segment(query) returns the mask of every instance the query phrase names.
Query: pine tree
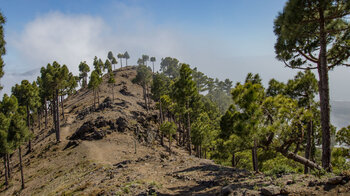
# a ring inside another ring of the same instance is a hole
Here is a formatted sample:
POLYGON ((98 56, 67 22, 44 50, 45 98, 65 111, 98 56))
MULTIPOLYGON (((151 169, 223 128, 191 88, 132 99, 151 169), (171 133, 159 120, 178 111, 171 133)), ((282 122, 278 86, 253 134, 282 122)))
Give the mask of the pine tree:
POLYGON ((250 79, 254 78, 258 78, 258 76, 254 77, 250 74, 248 74, 244 85, 238 83, 232 91, 232 96, 234 103, 233 108, 237 110, 232 114, 234 118, 233 117, 232 121, 237 121, 235 132, 235 134, 242 138, 246 143, 247 147, 252 150, 252 155, 253 167, 254 171, 258 172, 258 161, 257 148, 259 140, 259 127, 263 117, 263 112, 261 107, 265 94, 264 89, 260 83, 255 82, 250 79))
POLYGON ((94 57, 93 66, 94 64, 94 69, 100 77, 101 75, 102 77, 102 70, 104 66, 104 64, 100 62, 102 62, 102 60, 97 58, 97 56, 94 57))
POLYGON ((197 68, 196 66, 193 70, 192 77, 193 75, 193 79, 196 83, 196 86, 199 93, 202 92, 206 91, 207 90, 207 86, 208 82, 207 84, 208 77, 203 73, 197 70, 197 68))
POLYGON ((126 64, 126 66, 128 66, 127 62, 130 57, 127 51, 123 54, 123 58, 125 58, 126 64))
POLYGON ((156 57, 150 57, 150 61, 152 62, 152 69, 153 67, 152 71, 154 74, 154 62, 156 61, 156 57))
MULTIPOLYGON (((100 99, 96 96, 98 96, 98 91, 97 93, 100 84, 102 83, 102 78, 101 78, 96 70, 95 70, 91 73, 90 78, 90 80, 88 86, 88 88, 93 90, 94 97, 94 101, 93 106, 96 107, 96 97, 99 100, 100 99)), ((99 102, 98 100, 98 104, 99 104, 99 102)))
POLYGON ((3 98, 0 105, 0 153, 2 154, 4 161, 4 165, 5 171, 4 175, 5 179, 5 185, 8 185, 8 180, 10 177, 10 158, 9 154, 13 153, 13 142, 9 137, 9 129, 11 121, 12 116, 17 112, 18 106, 17 98, 13 95, 10 97, 6 94, 4 94, 3 98))
MULTIPOLYGON (((113 65, 117 64, 116 58, 114 56, 112 52, 113 51, 109 51, 107 57, 111 63, 113 65)), ((113 70, 115 70, 115 66, 114 65, 113 70)))
POLYGON ((174 122, 171 122, 167 121, 165 122, 160 125, 160 129, 161 133, 168 136, 169 144, 169 155, 171 155, 171 147, 172 135, 176 133, 176 126, 174 122))
POLYGON ((190 102, 193 97, 197 94, 196 84, 192 79, 192 70, 191 70, 189 65, 187 64, 182 64, 181 68, 180 69, 180 75, 179 77, 174 84, 175 90, 175 98, 179 104, 181 106, 185 108, 186 109, 187 127, 187 136, 188 142, 187 140, 188 149, 190 154, 192 153, 191 142, 191 121, 190 117, 191 113, 190 102))
MULTIPOLYGON (((317 81, 313 73, 309 70, 304 72, 300 72, 295 76, 293 80, 289 80, 286 86, 285 95, 286 95, 298 101, 299 107, 307 109, 311 111, 314 106, 315 108, 317 104, 314 100, 315 95, 318 91, 317 81)), ((315 149, 314 139, 314 135, 316 124, 314 120, 317 115, 312 113, 309 121, 305 123, 307 128, 306 136, 305 159, 311 159, 312 149, 315 149)), ((309 168, 305 165, 304 173, 308 174, 309 168)))
POLYGON ((167 57, 162 59, 160 65, 160 69, 164 74, 172 79, 174 79, 178 77, 179 75, 179 68, 180 70, 179 61, 175 58, 167 57))
POLYGON ((110 86, 112 90, 112 100, 114 103, 114 86, 116 82, 115 80, 115 76, 112 70, 111 65, 108 69, 109 79, 108 78, 108 83, 110 86))
MULTIPOLYGON (((22 80, 21 84, 20 85, 16 84, 12 89, 12 93, 18 100, 18 102, 19 106, 23 106, 25 108, 26 112, 26 117, 27 125, 28 129, 34 131, 31 127, 31 113, 35 112, 39 104, 40 97, 39 96, 39 91, 37 87, 36 89, 36 83, 31 84, 28 80, 22 80)), ((31 141, 29 141, 28 147, 28 151, 31 152, 32 150, 31 141)))
POLYGON ((56 141, 60 143, 60 133, 59 102, 59 97, 66 87, 69 74, 69 71, 66 65, 61 66, 60 64, 55 61, 52 64, 48 64, 46 68, 43 67, 41 70, 41 81, 51 100, 53 112, 53 120, 56 133, 56 141))
POLYGON ((22 115, 18 112, 16 112, 11 118, 10 126, 9 127, 9 131, 8 136, 9 134, 9 139, 12 143, 14 149, 18 148, 19 158, 19 164, 21 176, 21 188, 24 189, 25 187, 24 177, 23 170, 22 157, 21 146, 24 142, 28 141, 31 136, 31 135, 25 122, 22 115))
POLYGON ((124 58, 124 55, 120 53, 117 55, 117 58, 119 58, 121 63, 121 69, 122 67, 122 58, 124 58))
POLYGON ((147 55, 142 55, 143 66, 144 65, 148 66, 147 65, 147 61, 149 60, 149 56, 147 55))
POLYGON ((112 72, 112 64, 111 63, 107 58, 104 64, 104 72, 106 69, 108 73, 112 72))
POLYGON ((84 62, 80 62, 79 67, 80 74, 79 75, 79 79, 82 80, 82 88, 86 88, 87 86, 87 81, 88 73, 90 72, 90 68, 87 64, 85 60, 84 62))
POLYGON ((275 49, 278 59, 284 62, 286 66, 295 69, 317 69, 319 77, 319 90, 321 114, 322 132, 322 167, 330 172, 331 168, 330 162, 331 158, 330 116, 329 93, 329 81, 328 70, 332 69, 337 66, 342 65, 350 66, 347 62, 350 56, 349 43, 349 33, 350 33, 348 17, 350 13, 350 2, 346 0, 314 0, 310 1, 304 0, 289 0, 284 8, 283 12, 279 13, 274 24, 274 31, 277 36, 277 41, 275 45, 275 49))
POLYGON ((137 68, 137 74, 135 78, 133 79, 133 83, 136 83, 142 86, 143 90, 143 95, 145 102, 145 106, 148 112, 149 108, 148 92, 148 88, 152 78, 152 71, 147 66, 143 65, 139 65, 137 68))

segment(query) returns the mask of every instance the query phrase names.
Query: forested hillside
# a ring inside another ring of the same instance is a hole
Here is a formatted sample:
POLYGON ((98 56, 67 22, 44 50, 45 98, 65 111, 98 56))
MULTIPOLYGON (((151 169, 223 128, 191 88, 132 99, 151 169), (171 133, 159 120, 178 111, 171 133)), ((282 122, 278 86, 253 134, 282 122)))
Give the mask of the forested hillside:
MULTIPOLYGON (((346 194, 350 191, 350 123, 346 120, 348 104, 337 105, 330 101, 328 73, 339 66, 349 66, 350 49, 350 36, 349 19, 350 1, 307 1, 289 0, 274 21, 274 32, 277 38, 275 45, 276 58, 287 68, 301 70, 292 78, 282 82, 271 78, 265 86, 259 73, 247 73, 245 80, 234 83, 234 79, 221 79, 209 77, 198 68, 172 57, 164 57, 160 59, 143 53, 137 61, 137 65, 130 66, 130 54, 126 51, 114 55, 112 50, 103 57, 94 56, 92 65, 83 60, 78 66, 79 74, 75 75, 68 66, 55 61, 42 67, 35 81, 22 80, 12 87, 10 94, 5 94, 0 102, 0 152, 2 163, 0 193, 6 195, 73 195, 77 194, 104 195, 161 195, 206 194, 210 195, 251 194, 275 195, 346 194), (336 123, 345 127, 337 127, 331 124, 331 109, 341 121, 336 123), (160 70, 155 70, 155 62, 160 64, 160 70)), ((0 78, 4 75, 3 68, 5 64, 2 58, 6 53, 4 35, 5 19, 0 12, 0 78)))

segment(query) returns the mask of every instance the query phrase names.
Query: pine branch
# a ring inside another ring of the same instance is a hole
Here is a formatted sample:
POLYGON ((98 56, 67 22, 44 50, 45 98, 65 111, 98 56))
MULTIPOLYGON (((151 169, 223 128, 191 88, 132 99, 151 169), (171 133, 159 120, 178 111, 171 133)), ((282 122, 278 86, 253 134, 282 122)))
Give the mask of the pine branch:
POLYGON ((299 49, 301 48, 296 48, 297 52, 303 56, 303 57, 312 62, 317 63, 318 61, 318 59, 315 59, 310 56, 308 56, 303 52, 299 49))
POLYGON ((305 67, 307 68, 301 67, 296 67, 289 65, 284 59, 283 61, 286 67, 294 69, 306 70, 310 70, 317 69, 317 67, 305 67))

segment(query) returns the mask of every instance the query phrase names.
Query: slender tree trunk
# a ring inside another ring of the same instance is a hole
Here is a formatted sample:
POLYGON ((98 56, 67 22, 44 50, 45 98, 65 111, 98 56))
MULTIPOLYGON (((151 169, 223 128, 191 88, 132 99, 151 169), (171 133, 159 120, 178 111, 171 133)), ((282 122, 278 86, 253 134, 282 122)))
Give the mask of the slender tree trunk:
POLYGON ((38 127, 40 131, 41 128, 41 121, 40 123, 42 109, 41 107, 39 112, 39 108, 37 112, 38 120, 38 127))
POLYGON ((97 95, 98 107, 100 104, 100 97, 99 93, 99 91, 100 93, 99 88, 97 88, 97 95))
POLYGON ((321 116, 322 138, 322 164, 323 168, 327 171, 331 171, 331 143, 330 138, 331 140, 330 129, 330 117, 329 94, 329 80, 328 76, 327 55, 327 44, 325 28, 324 10, 321 7, 319 11, 320 17, 320 49, 318 66, 319 80, 319 90, 320 102, 321 116))
POLYGON ((169 134, 169 139, 168 137, 169 141, 169 157, 171 154, 171 134, 169 134))
POLYGON ((3 159, 4 164, 4 168, 5 172, 4 170, 5 182, 6 187, 8 184, 8 167, 6 158, 6 154, 4 154, 3 159))
POLYGON ((149 109, 147 101, 147 96, 146 87, 147 89, 146 85, 143 85, 143 94, 146 108, 147 111, 149 111, 149 109))
POLYGON ((202 145, 200 145, 200 149, 198 150, 200 150, 199 154, 200 156, 198 157, 202 158, 202 145))
POLYGON ((184 121, 182 125, 182 131, 183 129, 182 134, 182 139, 183 137, 182 142, 182 146, 185 146, 186 144, 185 140, 186 142, 186 132, 185 123, 186 123, 184 118, 184 121))
POLYGON ((56 105, 55 107, 56 103, 56 98, 55 96, 57 95, 53 94, 53 98, 50 109, 52 110, 52 114, 53 118, 52 118, 53 120, 53 124, 56 136, 56 141, 57 139, 57 126, 56 119, 57 121, 56 112, 56 105))
POLYGON ((134 154, 137 154, 137 146, 136 139, 134 139, 134 154))
MULTIPOLYGON (((27 111, 27 126, 29 130, 31 130, 30 121, 30 115, 29 104, 26 105, 26 111, 27 109, 26 113, 27 111)), ((32 149, 31 140, 29 140, 28 145, 28 152, 32 152, 32 149)))
POLYGON ((56 105, 55 103, 56 109, 56 129, 57 127, 56 132, 56 138, 57 142, 60 142, 60 120, 59 115, 60 117, 59 112, 59 92, 57 88, 56 93, 56 105))
POLYGON ((152 71, 154 74, 154 62, 152 62, 153 67, 152 71))
POLYGON ((150 109, 151 100, 148 86, 146 84, 146 94, 148 106, 150 109))
POLYGON ((112 101, 114 104, 114 84, 112 84, 112 101))
POLYGON ((232 167, 236 167, 235 156, 235 152, 232 152, 232 158, 231 163, 232 167))
POLYGON ((64 102, 63 95, 61 95, 61 107, 63 120, 65 118, 64 113, 64 102))
POLYGON ((159 102, 159 109, 160 115, 160 119, 161 125, 163 122, 164 116, 163 118, 162 104, 160 100, 159 102))
POLYGON ((181 134, 180 135, 181 131, 180 133, 181 129, 181 121, 180 121, 178 122, 177 123, 178 127, 177 130, 177 134, 176 132, 177 136, 177 145, 180 146, 181 134))
POLYGON ((21 175, 21 188, 23 189, 25 188, 24 179, 23 171, 22 160, 21 150, 21 146, 20 145, 18 149, 19 155, 19 163, 21 175))
MULTIPOLYGON (((307 143, 305 151, 305 158, 309 160, 312 160, 310 159, 311 153, 311 148, 312 130, 313 128, 312 121, 311 119, 308 123, 307 128, 307 138, 306 136, 307 143)), ((304 173, 307 174, 309 173, 309 169, 307 165, 305 163, 304 168, 304 173)))
POLYGON ((48 117, 47 105, 46 96, 44 99, 45 114, 45 129, 47 129, 47 124, 48 120, 47 115, 48 117))
POLYGON ((121 66, 122 69, 122 58, 120 58, 121 66))
MULTIPOLYGON (((54 114, 54 112, 55 108, 54 103, 50 103, 49 105, 49 109, 52 117, 54 114)), ((55 98, 56 97, 53 97, 53 101, 55 98)), ((55 96, 54 93, 53 96, 55 96)))
POLYGON ((10 156, 8 153, 6 154, 7 166, 8 177, 10 180, 11 176, 11 167, 10 160, 10 156))
MULTIPOLYGON (((188 111, 187 114, 187 119, 188 133, 187 131, 188 136, 187 134, 188 140, 188 146, 190 156, 192 154, 191 143, 191 129, 190 116, 190 112, 188 111)), ((187 100, 187 110, 190 110, 189 109, 189 103, 187 100)))
POLYGON ((126 66, 128 66, 127 63, 127 59, 125 59, 126 61, 126 66))
POLYGON ((254 141, 254 145, 252 149, 252 154, 253 168, 255 172, 256 172, 260 171, 258 170, 258 166, 257 151, 257 143, 255 138, 254 141))
POLYGON ((314 162, 317 162, 315 161, 316 145, 314 140, 315 136, 314 138, 314 133, 315 129, 310 130, 312 131, 311 136, 311 145, 310 156, 310 160, 314 162))
POLYGON ((93 93, 94 97, 93 106, 95 110, 96 108, 96 91, 97 90, 93 89, 93 93))
POLYGON ((309 168, 314 169, 321 170, 322 168, 322 167, 311 161, 301 156, 296 154, 280 148, 279 148, 274 149, 278 152, 279 152, 284 156, 295 161, 308 166, 309 168))

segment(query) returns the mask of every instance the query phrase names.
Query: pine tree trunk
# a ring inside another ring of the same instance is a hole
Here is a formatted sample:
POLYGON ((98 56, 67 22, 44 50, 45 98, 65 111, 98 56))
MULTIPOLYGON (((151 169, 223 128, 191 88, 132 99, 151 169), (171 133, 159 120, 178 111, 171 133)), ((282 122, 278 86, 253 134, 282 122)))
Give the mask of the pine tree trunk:
POLYGON ((171 154, 171 135, 170 133, 168 137, 170 138, 168 138, 169 140, 169 157, 171 154))
POLYGON ((39 130, 41 129, 41 122, 40 122, 40 119, 41 119, 41 112, 42 112, 42 109, 40 108, 40 111, 39 111, 39 109, 38 109, 37 116, 38 116, 38 128, 39 128, 39 130), (41 111, 41 112, 40 112, 41 111))
POLYGON ((61 107, 63 120, 65 118, 64 113, 64 102, 63 95, 61 95, 61 107))
POLYGON ((127 58, 126 61, 126 66, 128 66, 127 63, 127 58))
POLYGON ((8 184, 8 169, 6 157, 6 154, 4 154, 3 159, 4 164, 4 168, 5 172, 4 170, 5 182, 6 187, 8 184))
POLYGON ((163 122, 164 116, 163 118, 162 104, 160 100, 159 102, 159 109, 160 115, 160 119, 161 125, 163 122))
POLYGON ((146 108, 147 111, 149 111, 147 100, 146 86, 144 84, 143 86, 143 94, 146 108))
POLYGON ((94 101, 93 102, 93 108, 96 109, 96 92, 93 88, 94 101))
POLYGON ((7 173, 9 180, 11 177, 11 168, 10 159, 10 155, 8 154, 6 154, 7 165, 7 169, 8 175, 7 173))
POLYGON ((154 62, 152 62, 153 66, 153 68, 152 72, 154 73, 154 62))
POLYGON ((184 118, 184 123, 182 125, 182 131, 183 129, 182 134, 182 139, 183 137, 182 142, 182 146, 185 146, 186 144, 185 140, 186 142, 186 131, 185 124, 185 120, 184 118))
POLYGON ((122 58, 120 58, 121 66, 122 69, 122 58))
POLYGON ((236 167, 235 156, 235 152, 232 152, 232 156, 231 163, 232 167, 236 167))
POLYGON ((56 129, 57 127, 56 132, 56 138, 57 142, 60 142, 60 119, 59 115, 60 117, 59 112, 59 92, 57 88, 56 93, 56 105, 55 103, 56 109, 56 129))
POLYGON ((260 171, 258 170, 258 166, 257 151, 257 143, 255 138, 254 141, 254 145, 252 149, 252 156, 253 168, 255 172, 256 172, 260 171))
MULTIPOLYGON (((190 156, 192 154, 191 143, 191 129, 190 116, 190 112, 188 111, 187 114, 187 122, 188 130, 187 134, 188 140, 188 146, 190 156)), ((189 103, 187 100, 187 110, 190 110, 189 109, 189 103)))
POLYGON ((99 93, 99 91, 100 93, 99 88, 97 88, 97 95, 98 107, 100 104, 100 97, 99 93))
POLYGON ((319 11, 320 17, 320 49, 318 66, 319 80, 319 90, 320 102, 321 116, 322 138, 322 167, 327 171, 331 171, 331 148, 330 121, 330 117, 329 94, 329 80, 328 75, 327 56, 327 42, 326 38, 325 25, 324 12, 321 7, 319 11))
POLYGON ((137 154, 137 148, 136 139, 134 139, 134 154, 137 154))
POLYGON ((114 103, 114 84, 112 84, 112 103, 114 103))
MULTIPOLYGON (((30 117, 29 104, 26 105, 26 111, 27 109, 26 113, 27 111, 27 126, 29 130, 31 129, 30 124, 30 117)), ((29 140, 28 145, 28 152, 32 152, 32 149, 31 140, 29 140)))
POLYGON ((20 145, 18 149, 19 155, 19 163, 21 175, 21 188, 23 189, 25 188, 24 179, 23 171, 22 158, 21 151, 21 147, 20 145))
POLYGON ((181 136, 181 122, 180 119, 178 123, 177 134, 177 145, 180 146, 181 136))
MULTIPOLYGON (((49 108, 51 115, 52 117, 54 114, 54 112, 55 108, 54 103, 50 103, 49 108)), ((55 96, 53 93, 53 101, 55 98, 54 96, 55 96)))
POLYGON ((278 152, 279 152, 284 156, 295 161, 300 163, 304 165, 307 165, 309 168, 314 169, 321 170, 322 168, 322 167, 311 161, 303 157, 296 154, 280 148, 279 148, 274 149, 278 152))
POLYGON ((46 117, 48 116, 47 105, 46 96, 44 100, 45 114, 45 129, 47 129, 48 118, 46 117))
POLYGON ((57 126, 56 119, 57 121, 56 114, 56 105, 55 107, 56 103, 56 99, 55 94, 53 94, 53 98, 50 109, 51 109, 53 118, 52 117, 53 121, 53 126, 55 131, 56 137, 56 141, 57 139, 57 126))
MULTIPOLYGON (((308 121, 307 130, 307 138, 306 136, 307 143, 305 151, 305 158, 309 160, 310 160, 311 152, 311 143, 312 135, 311 137, 313 127, 312 122, 311 120, 309 123, 308 121)), ((304 165, 304 173, 307 174, 309 173, 309 169, 307 165, 304 165)))

